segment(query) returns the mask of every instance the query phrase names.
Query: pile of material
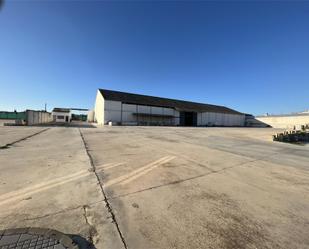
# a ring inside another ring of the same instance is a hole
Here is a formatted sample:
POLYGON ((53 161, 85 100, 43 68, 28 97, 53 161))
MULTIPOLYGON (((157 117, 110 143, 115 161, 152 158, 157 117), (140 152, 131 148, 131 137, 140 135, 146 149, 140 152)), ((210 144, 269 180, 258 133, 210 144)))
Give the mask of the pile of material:
POLYGON ((283 133, 279 133, 275 135, 273 135, 273 141, 285 142, 290 143, 302 144, 309 143, 309 125, 307 124, 308 125, 303 125, 301 130, 284 131, 283 133))

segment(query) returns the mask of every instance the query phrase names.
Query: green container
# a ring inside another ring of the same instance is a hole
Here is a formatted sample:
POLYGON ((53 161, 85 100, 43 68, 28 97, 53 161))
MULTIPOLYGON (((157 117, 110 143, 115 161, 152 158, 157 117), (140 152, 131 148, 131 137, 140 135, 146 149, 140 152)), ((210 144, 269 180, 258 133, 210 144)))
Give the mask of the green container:
POLYGON ((17 120, 15 119, 20 120, 25 120, 26 118, 26 113, 24 112, 0 112, 0 119, 6 119, 17 120))

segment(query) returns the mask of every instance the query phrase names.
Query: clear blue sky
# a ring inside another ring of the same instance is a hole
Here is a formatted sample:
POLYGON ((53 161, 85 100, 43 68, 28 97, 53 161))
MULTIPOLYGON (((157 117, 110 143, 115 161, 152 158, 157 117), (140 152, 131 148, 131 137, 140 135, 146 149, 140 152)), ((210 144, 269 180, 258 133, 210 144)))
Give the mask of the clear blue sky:
POLYGON ((22 110, 27 108, 42 109, 47 101, 49 111, 52 107, 76 107, 93 108, 97 88, 102 88, 223 105, 245 112, 254 114, 273 113, 284 113, 303 110, 309 108, 309 2, 190 2, 163 1, 157 2, 143 2, 69 1, 6 1, 0 13, 0 110, 22 110))

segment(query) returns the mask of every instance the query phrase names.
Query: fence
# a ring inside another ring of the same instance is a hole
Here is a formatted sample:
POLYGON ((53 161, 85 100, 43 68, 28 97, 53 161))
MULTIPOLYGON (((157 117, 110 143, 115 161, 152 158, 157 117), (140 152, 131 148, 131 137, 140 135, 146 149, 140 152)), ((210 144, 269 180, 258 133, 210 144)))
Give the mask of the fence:
POLYGON ((0 119, 18 120, 25 120, 26 118, 26 113, 24 112, 0 112, 0 119))

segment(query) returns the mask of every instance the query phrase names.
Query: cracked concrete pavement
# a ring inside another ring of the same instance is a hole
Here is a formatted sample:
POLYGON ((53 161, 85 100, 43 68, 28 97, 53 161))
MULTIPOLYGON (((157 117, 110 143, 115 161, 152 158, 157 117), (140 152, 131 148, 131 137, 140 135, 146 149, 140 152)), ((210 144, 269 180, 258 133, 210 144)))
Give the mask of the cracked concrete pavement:
POLYGON ((94 164, 104 183, 105 192, 118 220, 119 226, 129 248, 178 248, 204 248, 222 248, 226 249, 259 248, 309 248, 309 242, 309 151, 308 147, 272 142, 270 136, 278 131, 271 129, 223 128, 183 128, 161 127, 106 127, 83 131, 94 164))
POLYGON ((46 129, 47 128, 41 127, 26 127, 18 126, 14 127, 6 126, 2 127, 0 126, 1 131, 0 134, 0 147, 2 147, 12 143, 14 143, 22 139, 26 139, 28 137, 33 135, 46 129))
MULTIPOLYGON (((273 129, 223 128, 123 127, 76 128, 53 127, 0 151, 0 229, 11 227, 33 226, 48 227, 70 234, 78 234, 93 241, 97 248, 163 249, 182 248, 220 248, 224 249, 261 248, 309 248, 309 147, 271 142, 271 135, 278 131, 273 129)), ((14 129, 18 127, 0 127, 0 143, 7 144, 45 129, 38 127, 14 129)))
MULTIPOLYGON (((0 224, 0 229, 31 226, 32 227, 43 227, 55 229, 68 234, 76 234, 82 236, 95 244, 96 248, 123 248, 116 229, 105 206, 104 199, 100 191, 100 187, 93 172, 78 129, 54 127, 30 138, 14 144, 8 148, 0 150, 0 224)), ((0 132, 5 139, 3 143, 9 143, 36 133, 47 128, 36 127, 20 129, 12 126, 8 132, 5 126, 5 135, 0 127, 0 132), (13 135, 9 136, 12 130, 13 135)))

